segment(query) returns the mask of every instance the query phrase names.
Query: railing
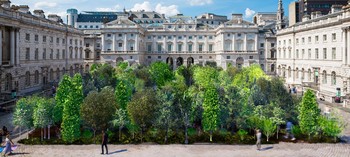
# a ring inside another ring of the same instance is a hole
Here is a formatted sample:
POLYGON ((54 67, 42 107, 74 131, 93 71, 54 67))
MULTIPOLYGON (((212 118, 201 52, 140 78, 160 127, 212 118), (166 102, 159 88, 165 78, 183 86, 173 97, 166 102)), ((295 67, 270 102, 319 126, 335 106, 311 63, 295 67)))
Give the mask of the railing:
POLYGON ((147 53, 154 54, 215 54, 215 51, 147 51, 147 53))
POLYGON ((230 51, 224 51, 224 53, 257 53, 257 51, 253 51, 249 50, 245 51, 237 50, 232 50, 230 51))
POLYGON ((132 53, 132 54, 140 52, 138 51, 102 51, 102 55, 104 53, 111 53, 124 54, 128 54, 132 53))

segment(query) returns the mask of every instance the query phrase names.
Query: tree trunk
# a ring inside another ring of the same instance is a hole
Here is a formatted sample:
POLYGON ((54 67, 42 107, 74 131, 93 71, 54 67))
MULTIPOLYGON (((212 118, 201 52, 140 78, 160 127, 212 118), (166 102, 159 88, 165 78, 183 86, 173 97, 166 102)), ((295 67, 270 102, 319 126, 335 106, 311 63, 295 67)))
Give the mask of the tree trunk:
POLYGON ((210 131, 210 142, 212 142, 212 131, 210 131))
POLYGON ((277 129, 277 140, 279 136, 279 134, 278 136, 280 127, 278 124, 277 129))
POLYGON ((93 130, 94 134, 94 142, 96 145, 96 130, 95 129, 93 130))
POLYGON ((48 138, 50 141, 50 125, 48 125, 48 138))
POLYGON ((122 127, 119 127, 119 141, 121 141, 121 133, 122 127))
POLYGON ((141 143, 143 143, 143 127, 141 127, 141 143))
POLYGON ((166 134, 164 143, 167 144, 168 136, 168 127, 166 130, 166 134))
POLYGON ((269 136, 265 136, 267 137, 267 143, 269 140, 269 136))
POLYGON ((188 134, 187 129, 188 131, 187 126, 186 124, 185 129, 185 144, 188 144, 188 134))
POLYGON ((42 128, 44 129, 44 139, 46 139, 46 134, 47 136, 46 131, 46 127, 42 128))
POLYGON ((41 128, 41 141, 43 141, 43 128, 41 128))

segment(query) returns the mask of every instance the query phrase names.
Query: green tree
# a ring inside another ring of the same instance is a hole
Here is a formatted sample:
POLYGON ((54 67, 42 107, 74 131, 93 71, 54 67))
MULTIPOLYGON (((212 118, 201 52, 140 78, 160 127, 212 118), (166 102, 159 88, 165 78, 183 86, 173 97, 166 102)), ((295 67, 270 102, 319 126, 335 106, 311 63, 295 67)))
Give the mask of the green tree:
POLYGON ((196 67, 194 70, 193 78, 195 82, 195 83, 200 89, 203 88, 208 88, 215 85, 218 81, 218 79, 219 73, 217 69, 212 67, 207 66, 205 67, 196 67))
POLYGON ((13 124, 20 127, 21 128, 23 127, 31 129, 34 125, 33 122, 33 117, 34 109, 39 98, 34 96, 35 97, 32 97, 22 98, 17 101, 15 110, 13 116, 13 124))
POLYGON ((166 82, 172 80, 174 77, 173 73, 167 64, 163 62, 155 62, 150 65, 149 73, 151 77, 155 82, 158 87, 164 86, 166 82))
POLYGON ((96 131, 100 129, 103 130, 108 128, 108 123, 112 120, 113 116, 117 109, 117 105, 114 98, 114 93, 113 88, 109 87, 105 87, 99 93, 95 91, 89 93, 89 94, 85 99, 82 105, 80 110, 81 112, 81 116, 85 123, 92 129, 94 133, 94 138, 96 134, 96 131))
POLYGON ((156 113, 158 104, 156 96, 154 91, 150 89, 148 89, 141 92, 139 92, 135 93, 132 99, 128 104, 127 106, 127 110, 133 124, 135 124, 141 127, 141 143, 143 139, 143 132, 155 122, 156 118, 156 113))
POLYGON ((132 87, 130 83, 126 80, 119 80, 116 87, 115 94, 116 99, 117 103, 122 109, 126 110, 127 104, 130 100, 132 95, 132 87))
POLYGON ((114 117, 112 121, 111 122, 114 127, 118 127, 119 129, 119 141, 121 141, 121 132, 124 127, 129 124, 129 122, 126 110, 119 108, 121 109, 118 109, 114 115, 114 117))
POLYGON ((217 129, 218 125, 220 108, 219 107, 219 103, 217 89, 216 91, 215 87, 211 87, 206 90, 204 99, 203 108, 204 110, 203 115, 203 119, 202 123, 203 125, 203 129, 210 132, 210 141, 212 141, 212 133, 217 129))
POLYGON ((43 134, 43 130, 45 127, 50 125, 53 124, 53 111, 55 104, 53 99, 49 99, 41 98, 37 100, 37 103, 34 109, 33 118, 34 121, 33 122, 35 128, 41 128, 41 139, 42 141, 44 136, 43 134))
POLYGON ((70 77, 68 75, 64 75, 61 81, 58 86, 55 98, 56 102, 56 105, 54 109, 54 122, 59 124, 62 122, 63 112, 64 107, 65 103, 70 103, 69 100, 70 102, 69 94, 70 96, 71 86, 72 86, 70 77))
POLYGON ((299 125, 302 132, 303 133, 308 135, 310 139, 311 135, 312 135, 317 133, 318 129, 318 120, 320 116, 320 109, 318 108, 318 104, 316 100, 316 98, 314 94, 311 90, 307 90, 304 94, 302 101, 299 106, 298 108, 299 112, 298 121, 299 119, 299 125))
POLYGON ((80 74, 76 74, 70 81, 70 89, 66 97, 62 97, 65 101, 63 111, 63 121, 61 125, 62 129, 62 137, 64 141, 72 143, 78 139, 79 139, 80 135, 80 108, 83 101, 82 79, 80 74))
POLYGON ((268 119, 264 119, 266 120, 263 120, 263 131, 266 137, 267 137, 267 141, 269 141, 269 137, 270 137, 275 133, 276 129, 277 129, 275 124, 274 124, 272 120, 268 119))
POLYGON ((337 113, 333 113, 333 111, 328 117, 322 116, 320 116, 319 121, 319 125, 324 135, 329 136, 327 137, 332 137, 334 138, 334 142, 336 142, 337 138, 341 133, 344 130, 345 126, 341 119, 337 115, 337 113))

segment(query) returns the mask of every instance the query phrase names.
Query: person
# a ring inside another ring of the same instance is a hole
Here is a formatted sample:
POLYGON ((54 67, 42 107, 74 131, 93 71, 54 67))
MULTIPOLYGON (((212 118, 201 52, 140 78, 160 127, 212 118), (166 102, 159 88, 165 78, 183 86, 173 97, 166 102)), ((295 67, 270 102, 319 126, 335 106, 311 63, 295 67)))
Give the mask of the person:
POLYGON ((289 86, 288 85, 289 93, 291 93, 291 87, 289 86))
POLYGON ((292 133, 292 129, 293 125, 292 122, 288 121, 286 125, 286 129, 287 135, 284 137, 288 139, 290 136, 291 138, 291 140, 295 140, 294 135, 292 133))
POLYGON ((262 135, 259 129, 257 129, 256 131, 257 143, 256 141, 257 150, 260 150, 261 148, 261 135, 262 135))
POLYGON ((52 89, 52 95, 55 96, 56 92, 56 88, 53 84, 51 91, 52 89))
POLYGON ((106 154, 108 154, 108 149, 107 145, 108 139, 108 134, 104 132, 106 131, 102 130, 102 143, 101 147, 102 149, 102 153, 100 154, 104 154, 104 147, 103 149, 104 145, 106 149, 106 154))
POLYGON ((10 138, 10 136, 8 133, 6 136, 5 143, 5 147, 2 153, 4 157, 5 156, 7 156, 11 153, 12 149, 11 151, 11 146, 14 145, 14 144, 10 138))
POLYGON ((3 126, 2 131, 3 131, 3 135, 7 135, 9 133, 7 127, 5 126, 3 126))

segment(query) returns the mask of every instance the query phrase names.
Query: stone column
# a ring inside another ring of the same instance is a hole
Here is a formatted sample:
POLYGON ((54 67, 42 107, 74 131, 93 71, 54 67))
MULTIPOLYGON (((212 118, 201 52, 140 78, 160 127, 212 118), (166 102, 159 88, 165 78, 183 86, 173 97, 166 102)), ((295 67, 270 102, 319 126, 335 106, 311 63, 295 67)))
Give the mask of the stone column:
POLYGON ((233 33, 232 35, 233 37, 231 45, 232 43, 232 51, 235 51, 236 49, 235 45, 236 39, 236 37, 237 33, 233 33))
MULTIPOLYGON (((106 50, 105 39, 105 34, 101 34, 101 50, 104 51, 106 50)), ((68 51, 66 52, 68 57, 69 54, 68 51)), ((94 49, 93 51, 95 51, 94 49)), ((68 40, 68 39, 67 38, 67 40, 68 40)))
POLYGON ((157 46, 156 37, 152 36, 153 40, 152 41, 152 51, 157 52, 158 54, 157 46))
POLYGON ((244 37, 243 46, 243 51, 247 51, 247 33, 244 33, 244 37))
POLYGON ((197 51, 199 51, 198 46, 198 35, 194 36, 195 40, 194 41, 193 51, 199 52, 197 51))
POLYGON ((347 52, 347 31, 345 28, 342 33, 342 37, 343 37, 342 41, 344 42, 344 48, 342 50, 342 54, 343 58, 342 56, 342 61, 343 65, 346 65, 347 63, 347 58, 348 60, 347 55, 348 55, 347 52))
POLYGON ((135 45, 134 52, 135 50, 137 54, 138 53, 139 47, 139 34, 136 34, 135 37, 135 45))
POLYGON ((116 48, 116 35, 114 32, 112 35, 113 40, 112 38, 112 51, 117 51, 116 48))
POLYGON ((124 36, 124 44, 123 51, 127 51, 127 33, 125 33, 124 36))
POLYGON ((19 39, 20 37, 19 28, 16 32, 16 65, 19 65, 20 63, 20 54, 19 50, 20 48, 19 43, 19 39))
POLYGON ((350 49, 350 28, 346 31, 346 35, 347 39, 345 42, 346 43, 347 55, 347 61, 349 65, 350 62, 350 53, 349 55, 350 49))
POLYGON ((226 34, 222 33, 222 43, 221 44, 222 48, 222 52, 226 51, 225 50, 225 35, 226 34))
POLYGON ((208 40, 209 36, 207 35, 205 38, 205 45, 204 43, 205 47, 204 45, 204 51, 209 51, 209 47, 208 40))
POLYGON ((173 70, 175 70, 177 66, 177 59, 175 58, 173 58, 173 70))
POLYGON ((166 42, 167 36, 163 36, 163 51, 169 53, 167 50, 167 46, 166 42))
POLYGON ((10 34, 10 65, 14 65, 15 61, 15 33, 14 28, 12 28, 10 34))
POLYGON ((173 46, 174 44, 173 51, 175 51, 175 53, 179 53, 178 47, 177 44, 178 46, 177 40, 178 36, 175 36, 174 38, 174 42, 173 46))
POLYGON ((188 42, 187 44, 188 40, 188 35, 186 35, 186 38, 184 35, 184 40, 183 51, 186 51, 188 54, 188 42))
POLYGON ((2 52, 3 54, 2 49, 2 29, 0 26, 0 67, 2 64, 2 52))
MULTIPOLYGON (((259 37, 258 39, 259 34, 257 33, 255 37, 255 51, 260 55, 258 51, 259 47, 259 41, 258 43, 259 37)), ((265 45, 263 46, 268 46, 266 44, 267 44, 266 42, 265 45)))

